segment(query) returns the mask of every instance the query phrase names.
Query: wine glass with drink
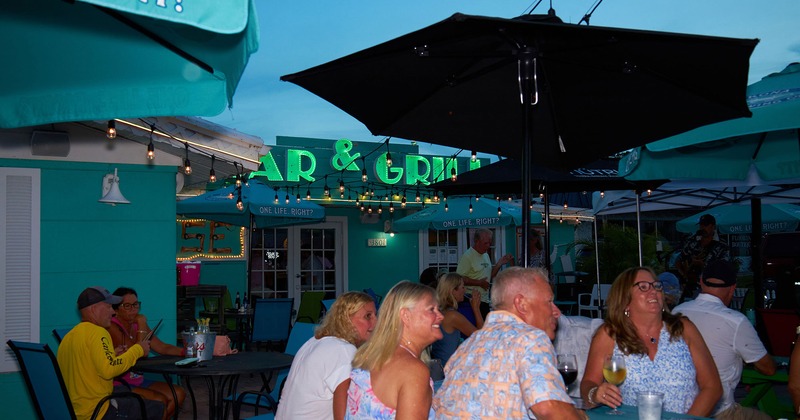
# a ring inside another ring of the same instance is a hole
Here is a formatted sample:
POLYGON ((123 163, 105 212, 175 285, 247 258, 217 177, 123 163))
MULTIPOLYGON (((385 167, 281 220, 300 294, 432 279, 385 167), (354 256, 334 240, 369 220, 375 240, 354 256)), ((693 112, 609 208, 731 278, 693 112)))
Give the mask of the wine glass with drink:
POLYGON ((564 383, 568 390, 570 385, 577 379, 578 372, 576 355, 572 354, 557 354, 557 368, 562 377, 564 383))
MULTIPOLYGON (((616 386, 622 385, 626 377, 626 370, 624 357, 620 355, 609 355, 604 359, 603 370, 603 375, 606 381, 616 386)), ((610 415, 620 415, 625 413, 614 408, 606 413, 610 415)))

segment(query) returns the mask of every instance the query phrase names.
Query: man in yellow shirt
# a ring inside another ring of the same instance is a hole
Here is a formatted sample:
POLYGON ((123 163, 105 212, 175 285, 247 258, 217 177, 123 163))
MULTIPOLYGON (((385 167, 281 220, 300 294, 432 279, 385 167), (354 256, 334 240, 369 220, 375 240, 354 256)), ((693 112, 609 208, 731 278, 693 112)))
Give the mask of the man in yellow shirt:
MULTIPOLYGON (((114 389, 113 379, 129 370, 139 358, 148 354, 150 350, 149 341, 142 341, 130 347, 124 353, 117 355, 110 336, 106 328, 110 327, 113 314, 112 304, 119 304, 123 298, 111 294, 104 288, 96 286, 85 289, 79 296, 77 302, 82 321, 66 334, 59 346, 57 358, 77 419, 89 419, 100 400, 115 391, 124 391, 128 389, 114 389)), ((97 418, 114 419, 119 417, 138 418, 139 406, 136 400, 130 398, 110 399, 100 411, 97 418)), ((162 419, 164 406, 161 402, 145 400, 148 419, 162 419)))
POLYGON ((493 239, 493 234, 491 230, 487 229, 476 229, 473 235, 473 246, 464 253, 458 262, 456 272, 464 277, 465 285, 468 293, 480 293, 481 297, 481 312, 485 318, 488 313, 490 308, 489 304, 490 302, 489 291, 491 279, 495 277, 502 266, 514 259, 509 253, 500 258, 496 264, 492 265, 488 252, 491 247, 493 239))

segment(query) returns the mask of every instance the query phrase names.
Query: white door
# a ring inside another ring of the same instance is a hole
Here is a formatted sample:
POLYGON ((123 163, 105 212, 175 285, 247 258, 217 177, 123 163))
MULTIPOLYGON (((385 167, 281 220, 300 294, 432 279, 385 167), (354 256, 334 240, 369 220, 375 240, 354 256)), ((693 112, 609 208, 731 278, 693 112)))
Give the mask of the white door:
POLYGON ((252 296, 260 298, 281 298, 290 297, 295 299, 295 309, 299 306, 300 299, 303 291, 326 291, 326 299, 335 297, 347 290, 345 275, 346 247, 346 222, 344 218, 329 217, 327 222, 317 224, 254 230, 251 238, 250 281, 249 288, 252 296))

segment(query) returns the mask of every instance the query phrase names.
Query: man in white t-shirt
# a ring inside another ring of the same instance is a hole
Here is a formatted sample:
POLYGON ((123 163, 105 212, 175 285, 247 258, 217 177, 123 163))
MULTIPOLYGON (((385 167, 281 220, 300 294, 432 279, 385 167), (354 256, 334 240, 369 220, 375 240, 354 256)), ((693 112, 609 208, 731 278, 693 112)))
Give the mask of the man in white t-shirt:
POLYGON ((701 292, 696 299, 679 305, 673 309, 673 313, 680 313, 688 317, 698 328, 712 355, 718 370, 723 387, 723 396, 718 402, 712 416, 717 419, 770 419, 771 417, 752 408, 743 407, 734 402, 734 391, 741 378, 744 363, 752 363, 757 371, 766 375, 773 375, 777 367, 760 340, 753 326, 741 312, 728 307, 733 297, 736 286, 736 268, 730 261, 716 260, 708 264, 702 273, 701 292))

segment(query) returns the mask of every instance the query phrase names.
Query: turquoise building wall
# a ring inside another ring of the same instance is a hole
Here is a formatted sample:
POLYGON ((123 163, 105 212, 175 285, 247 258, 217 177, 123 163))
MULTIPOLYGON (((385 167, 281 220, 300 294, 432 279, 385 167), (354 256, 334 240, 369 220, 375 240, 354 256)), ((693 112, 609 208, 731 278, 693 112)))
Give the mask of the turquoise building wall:
MULTIPOLYGON (((81 321, 76 306, 77 297, 86 286, 101 285, 112 291, 121 285, 135 288, 143 304, 142 311, 151 320, 165 319, 158 337, 167 342, 175 343, 176 316, 175 227, 175 168, 137 165, 0 159, 0 166, 41 168, 41 187, 40 342, 46 342, 57 352, 57 344, 52 334, 53 329, 73 326, 81 321), (97 202, 101 195, 101 181, 105 174, 112 173, 115 167, 119 169, 120 189, 131 204, 112 206, 97 202)), ((34 419, 36 415, 21 373, 0 374, 0 404, 4 407, 3 418, 34 419)))

